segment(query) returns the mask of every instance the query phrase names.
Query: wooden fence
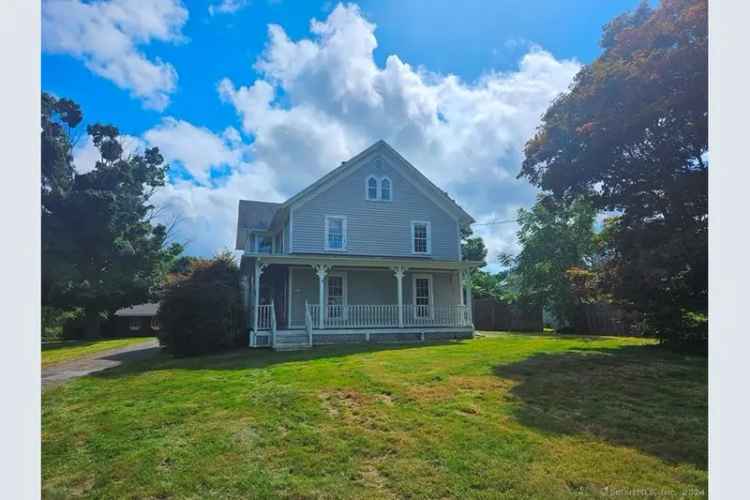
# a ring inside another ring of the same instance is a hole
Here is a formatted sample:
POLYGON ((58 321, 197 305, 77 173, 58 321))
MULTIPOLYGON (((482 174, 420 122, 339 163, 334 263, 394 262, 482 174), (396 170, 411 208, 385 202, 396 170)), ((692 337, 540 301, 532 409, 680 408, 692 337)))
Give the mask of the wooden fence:
POLYGON ((473 299, 473 317, 475 328, 479 330, 518 331, 541 332, 543 328, 542 308, 538 306, 523 306, 515 304, 507 304, 492 298, 473 299))
POLYGON ((575 329, 577 333, 591 335, 617 335, 638 336, 642 335, 641 322, 641 318, 639 312, 631 312, 615 305, 604 303, 596 303, 592 304, 583 304, 578 307, 576 314, 575 329))

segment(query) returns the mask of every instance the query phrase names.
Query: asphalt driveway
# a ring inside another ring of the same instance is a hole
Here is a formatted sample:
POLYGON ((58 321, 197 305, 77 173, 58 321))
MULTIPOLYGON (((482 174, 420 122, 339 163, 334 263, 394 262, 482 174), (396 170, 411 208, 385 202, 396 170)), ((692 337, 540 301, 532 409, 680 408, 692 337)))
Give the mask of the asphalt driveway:
POLYGON ((65 381, 115 367, 127 362, 144 359, 154 356, 159 352, 158 340, 150 339, 139 344, 97 353, 89 357, 56 364, 42 369, 42 389, 65 382, 65 381))

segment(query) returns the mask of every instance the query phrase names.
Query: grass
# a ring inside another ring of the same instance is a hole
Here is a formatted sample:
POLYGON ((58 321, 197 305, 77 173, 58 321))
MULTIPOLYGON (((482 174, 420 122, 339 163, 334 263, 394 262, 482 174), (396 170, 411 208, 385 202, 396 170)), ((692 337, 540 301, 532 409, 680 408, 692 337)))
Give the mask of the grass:
POLYGON ((640 499, 667 495, 705 496, 707 489, 707 359, 670 354, 642 339, 505 335, 487 336, 468 341, 415 346, 339 346, 289 353, 249 350, 191 359, 172 359, 165 355, 73 381, 43 394, 43 497, 152 498, 343 497, 366 498, 425 497, 545 498, 593 498, 636 491, 640 499))
POLYGON ((47 343, 42 345, 42 366, 47 367, 59 363, 88 357, 104 351, 126 347, 146 342, 152 338, 147 337, 136 337, 132 338, 127 338, 92 340, 68 341, 53 342, 47 343))

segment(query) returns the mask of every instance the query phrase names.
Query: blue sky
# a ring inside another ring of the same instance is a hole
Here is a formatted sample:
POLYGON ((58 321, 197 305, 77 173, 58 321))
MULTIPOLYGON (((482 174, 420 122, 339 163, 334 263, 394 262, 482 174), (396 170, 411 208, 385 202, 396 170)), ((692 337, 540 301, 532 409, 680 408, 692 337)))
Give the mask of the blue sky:
MULTIPOLYGON (((601 28, 611 18, 637 5, 637 0, 535 1, 449 1, 364 1, 356 3, 220 0, 209 2, 153 1, 153 8, 133 10, 133 4, 121 1, 50 0, 43 2, 42 89, 73 99, 82 106, 86 123, 98 121, 116 124, 130 139, 134 150, 146 144, 161 146, 174 168, 172 183, 158 199, 181 221, 180 238, 190 242, 189 253, 206 255, 231 244, 237 197, 281 200, 373 141, 384 137, 482 221, 508 216, 533 201, 534 189, 514 179, 520 165, 522 147, 549 101, 567 86, 577 69, 597 56, 601 28), (450 173, 457 164, 466 165, 471 175, 461 179, 450 173), (480 188, 471 181, 485 175, 493 181, 480 188), (269 32, 269 24, 281 27, 274 39, 269 32), (317 18, 319 29, 311 31, 311 20, 317 18)), ((514 248, 513 226, 477 226, 494 254, 514 248)), ((83 142, 75 155, 81 171, 93 155, 83 142)))

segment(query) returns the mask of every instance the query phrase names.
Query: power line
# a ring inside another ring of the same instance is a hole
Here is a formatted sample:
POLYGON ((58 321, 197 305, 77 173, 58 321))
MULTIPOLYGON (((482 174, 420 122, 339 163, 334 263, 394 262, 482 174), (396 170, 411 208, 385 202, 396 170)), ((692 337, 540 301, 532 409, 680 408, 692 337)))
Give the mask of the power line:
POLYGON ((482 223, 477 223, 471 224, 475 226, 480 225, 494 225, 499 224, 514 223, 519 222, 515 219, 510 219, 512 220, 494 220, 482 223))

